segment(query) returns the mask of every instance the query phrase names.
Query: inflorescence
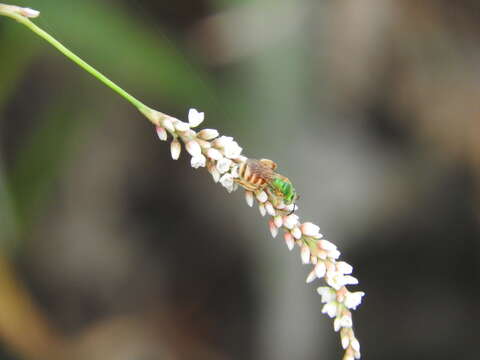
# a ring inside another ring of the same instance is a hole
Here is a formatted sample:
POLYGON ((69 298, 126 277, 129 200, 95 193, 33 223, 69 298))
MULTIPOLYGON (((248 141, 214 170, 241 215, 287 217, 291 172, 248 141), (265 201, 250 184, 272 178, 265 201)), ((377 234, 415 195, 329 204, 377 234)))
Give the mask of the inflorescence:
MULTIPOLYGON (((355 310, 360 304, 365 293, 361 291, 351 292, 345 286, 358 284, 358 280, 351 275, 353 267, 344 261, 338 261, 340 253, 333 243, 323 238, 318 226, 310 222, 301 223, 297 214, 291 214, 292 210, 296 210, 296 204, 285 205, 283 201, 279 203, 267 192, 260 189, 255 192, 245 190, 246 202, 251 208, 257 200, 260 213, 263 217, 268 214, 270 218, 268 223, 271 234, 275 238, 282 228, 284 240, 289 250, 293 250, 296 244, 300 249, 300 256, 303 264, 311 264, 312 268, 306 279, 306 283, 310 283, 317 279, 324 279, 326 286, 321 286, 316 289, 324 304, 321 311, 334 319, 333 324, 334 330, 340 333, 341 344, 345 352, 343 360, 360 359, 360 345, 354 333, 351 309, 355 310)), ((239 186, 234 180, 239 177, 239 166, 248 159, 242 153, 242 149, 232 137, 220 136, 218 131, 214 129, 203 129, 197 132, 193 129, 202 123, 204 119, 204 113, 191 108, 188 115, 188 123, 161 113, 157 117, 148 116, 155 125, 158 136, 162 141, 167 141, 169 133, 172 138, 170 146, 172 159, 177 160, 180 155, 183 143, 187 152, 191 155, 191 166, 196 169, 202 167, 206 167, 216 183, 220 183, 229 192, 235 191, 239 186)))

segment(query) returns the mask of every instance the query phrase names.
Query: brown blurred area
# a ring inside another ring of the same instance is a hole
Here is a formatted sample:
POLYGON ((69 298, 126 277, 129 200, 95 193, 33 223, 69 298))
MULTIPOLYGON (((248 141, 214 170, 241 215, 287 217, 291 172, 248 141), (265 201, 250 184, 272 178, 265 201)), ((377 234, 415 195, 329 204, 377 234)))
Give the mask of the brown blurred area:
MULTIPOLYGON (((38 23, 138 97, 161 110, 183 119, 190 106, 206 111, 205 127, 217 128, 222 134, 234 136, 248 156, 273 158, 301 193, 299 216, 320 225, 323 233, 341 249, 343 259, 352 264, 366 298, 353 317, 364 359, 476 359, 479 288, 480 132, 478 97, 480 90, 480 4, 473 0, 394 0, 164 1, 31 1, 28 5, 43 11, 38 23)), ((159 142, 149 124, 124 102, 11 21, 0 18, 0 237, 3 254, 0 261, 0 359, 226 359, 341 359, 340 344, 328 318, 320 313, 321 305, 313 287, 304 284, 307 271, 296 254, 288 253, 281 238, 272 241, 263 220, 245 204, 240 190, 231 196, 213 183, 205 171, 191 169, 186 156, 175 162, 170 159, 168 145, 159 142)))

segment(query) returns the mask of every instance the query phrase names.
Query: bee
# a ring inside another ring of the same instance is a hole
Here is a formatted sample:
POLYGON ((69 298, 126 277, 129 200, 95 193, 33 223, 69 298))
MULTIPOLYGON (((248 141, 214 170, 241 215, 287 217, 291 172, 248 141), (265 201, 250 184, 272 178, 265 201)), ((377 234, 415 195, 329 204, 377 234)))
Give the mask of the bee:
POLYGON ((248 159, 246 162, 242 163, 239 169, 239 178, 235 179, 236 182, 248 191, 264 190, 276 199, 276 205, 283 200, 285 205, 289 205, 295 202, 299 197, 289 179, 275 172, 277 164, 271 160, 267 159, 248 159))

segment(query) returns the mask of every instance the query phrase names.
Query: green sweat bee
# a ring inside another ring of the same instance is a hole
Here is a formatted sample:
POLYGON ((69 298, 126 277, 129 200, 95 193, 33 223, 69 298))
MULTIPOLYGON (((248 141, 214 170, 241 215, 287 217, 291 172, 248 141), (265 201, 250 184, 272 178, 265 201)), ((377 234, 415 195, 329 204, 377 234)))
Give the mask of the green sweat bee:
POLYGON ((275 172, 277 164, 271 160, 267 159, 248 159, 246 162, 242 163, 239 169, 239 177, 235 181, 247 190, 251 191, 264 190, 275 198, 277 203, 276 205, 283 200, 285 205, 290 205, 296 201, 299 197, 289 179, 275 172))

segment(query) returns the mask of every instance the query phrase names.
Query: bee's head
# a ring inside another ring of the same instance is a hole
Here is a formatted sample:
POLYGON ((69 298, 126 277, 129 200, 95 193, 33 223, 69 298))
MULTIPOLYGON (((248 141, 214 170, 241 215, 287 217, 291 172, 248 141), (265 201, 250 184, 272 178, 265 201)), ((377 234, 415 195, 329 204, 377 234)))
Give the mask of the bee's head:
POLYGON ((275 190, 279 191, 283 196, 284 202, 287 206, 293 203, 298 197, 298 196, 293 186, 289 180, 287 179, 283 179, 279 177, 277 177, 273 179, 272 184, 275 190))

